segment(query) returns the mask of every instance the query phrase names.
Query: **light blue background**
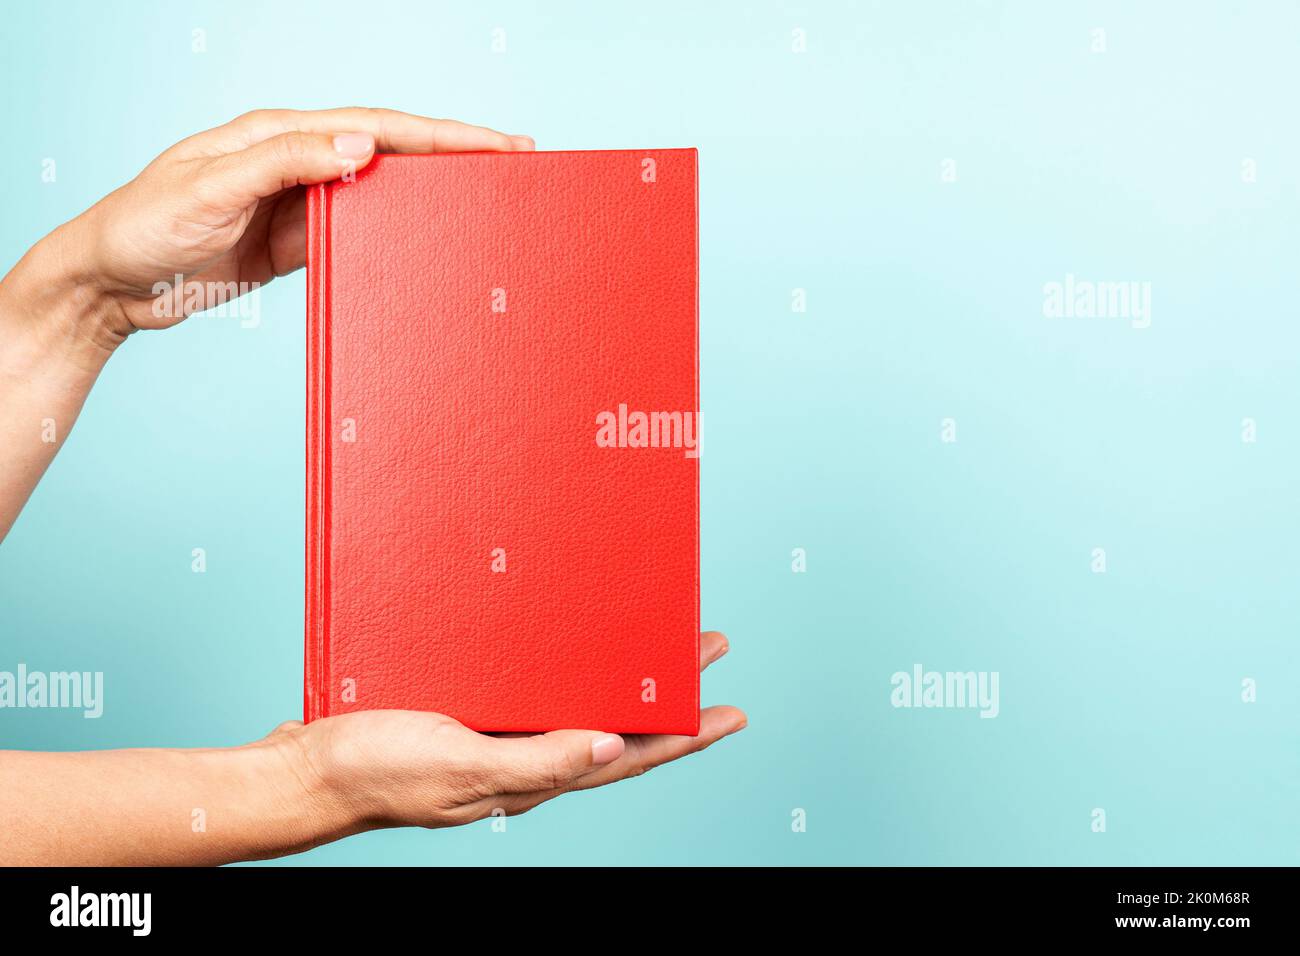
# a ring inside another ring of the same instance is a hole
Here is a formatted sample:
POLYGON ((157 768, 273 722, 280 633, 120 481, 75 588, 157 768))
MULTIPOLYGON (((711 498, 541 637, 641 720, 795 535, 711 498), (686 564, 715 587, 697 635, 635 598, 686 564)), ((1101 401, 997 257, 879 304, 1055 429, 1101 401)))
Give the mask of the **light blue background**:
MULTIPOLYGON (((258 106, 386 105, 535 135, 541 149, 699 146, 701 171, 702 372, 709 442, 702 462, 704 626, 729 632, 734 652, 704 679, 704 699, 746 707, 751 727, 712 751, 614 788, 560 800, 508 825, 370 833, 295 859, 311 863, 865 863, 1298 864, 1297 623, 1300 318, 1298 314, 1300 13, 1293 3, 581 4, 327 3, 66 3, 17 5, 4 14, 1 263, 118 185, 174 140, 258 106), (912 667, 1001 672, 1001 716, 891 708, 889 675, 912 667), (1043 318, 1042 286, 1065 277, 1152 282, 1153 323, 1043 318), (793 547, 808 549, 808 573, 790 573, 793 547), (939 442, 942 418, 957 419, 958 443, 939 442), (1108 573, 1090 573, 1092 548, 1106 548, 1108 573), (808 30, 808 53, 791 53, 792 28, 808 30), (1108 833, 1090 832, 1091 808, 1106 809, 1108 833), (791 313, 793 288, 808 289, 808 313, 791 313), (1241 702, 1241 678, 1258 680, 1258 702, 1241 702), (1242 418, 1258 420, 1258 443, 1241 442, 1242 418), (191 53, 191 29, 207 30, 207 53, 191 53), (507 53, 490 52, 492 28, 506 29, 507 53), (791 832, 791 809, 807 810, 807 833, 791 832), (40 182, 44 158, 57 160, 57 183, 40 182), (1106 29, 1107 52, 1091 53, 1092 29, 1106 29), (957 182, 940 182, 943 159, 957 160, 957 182), (1242 182, 1242 159, 1257 161, 1258 182, 1242 182)), ((96 722, 62 711, 0 712, 0 745, 36 749, 225 745, 248 741, 300 712, 305 287, 301 272, 264 290, 260 328, 202 316, 171 332, 138 334, 111 361, 72 436, 0 551, 0 668, 104 670, 107 713, 96 722), (190 573, 194 546, 208 549, 208 573, 190 573)))

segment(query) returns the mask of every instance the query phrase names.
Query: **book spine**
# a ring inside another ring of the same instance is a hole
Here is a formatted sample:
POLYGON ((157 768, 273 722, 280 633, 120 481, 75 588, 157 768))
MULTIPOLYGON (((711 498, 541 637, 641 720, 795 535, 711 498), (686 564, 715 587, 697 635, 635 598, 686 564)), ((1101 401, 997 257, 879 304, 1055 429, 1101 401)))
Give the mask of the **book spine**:
POLYGON ((329 293, 329 189, 323 183, 307 189, 306 432, 306 456, 304 722, 328 716, 329 538, 330 388, 329 345, 330 328, 329 293))
MULTIPOLYGON (((695 293, 693 346, 695 358, 694 398, 697 426, 698 451, 702 451, 702 426, 700 346, 699 208, 699 173, 698 150, 691 149, 693 192, 693 242, 691 268, 695 293)), ((693 631, 695 638, 695 659, 699 657, 700 648, 699 644, 702 618, 700 576, 701 566, 700 544, 701 540, 700 516, 702 456, 698 454, 694 457, 695 479, 694 539, 693 544, 694 552, 695 624, 693 631)), ((699 734, 700 693, 700 680, 697 672, 693 688, 694 702, 691 708, 692 722, 688 731, 692 736, 699 734)))

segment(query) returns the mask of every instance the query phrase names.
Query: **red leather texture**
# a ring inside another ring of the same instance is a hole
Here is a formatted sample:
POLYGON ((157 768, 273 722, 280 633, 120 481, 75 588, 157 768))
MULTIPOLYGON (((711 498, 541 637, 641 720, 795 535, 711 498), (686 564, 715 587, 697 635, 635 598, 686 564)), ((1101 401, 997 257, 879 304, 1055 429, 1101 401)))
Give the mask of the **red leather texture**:
POLYGON ((698 733, 698 459, 689 444, 698 439, 696 150, 679 150, 451 154, 378 157, 354 179, 311 188, 308 205, 308 413, 305 719, 364 709, 399 708, 441 711, 482 732, 586 728, 618 732, 698 733), (649 447, 639 414, 654 415, 649 447))

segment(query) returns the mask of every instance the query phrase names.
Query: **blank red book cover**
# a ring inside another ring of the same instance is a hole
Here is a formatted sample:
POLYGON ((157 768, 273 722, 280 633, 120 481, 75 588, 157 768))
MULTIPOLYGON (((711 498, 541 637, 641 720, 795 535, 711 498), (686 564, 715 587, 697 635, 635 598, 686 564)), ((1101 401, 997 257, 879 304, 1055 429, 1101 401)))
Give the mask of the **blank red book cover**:
POLYGON ((695 149, 639 151, 479 153, 379 157, 349 179, 311 188, 308 193, 307 458, 305 716, 309 720, 358 710, 392 708, 442 712, 481 732, 566 729, 697 734, 699 690, 697 267, 697 166, 695 149))

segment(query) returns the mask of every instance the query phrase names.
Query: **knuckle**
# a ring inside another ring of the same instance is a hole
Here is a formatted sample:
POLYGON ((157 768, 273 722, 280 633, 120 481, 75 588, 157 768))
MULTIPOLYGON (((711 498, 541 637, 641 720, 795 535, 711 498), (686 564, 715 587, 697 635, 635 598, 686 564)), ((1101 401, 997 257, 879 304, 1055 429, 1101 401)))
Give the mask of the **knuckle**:
POLYGON ((377 140, 384 141, 389 139, 389 131, 392 124, 393 111, 387 109, 372 107, 366 107, 366 114, 369 120, 368 128, 375 136, 377 140))
POLYGON ((635 745, 630 748, 626 755, 629 759, 625 778, 633 778, 642 776, 658 765, 644 749, 635 745))
POLYGON ((547 789, 559 789, 567 786, 575 775, 576 769, 568 751, 561 749, 551 763, 549 774, 551 786, 547 789))
POLYGON ((280 158, 291 165, 300 164, 308 154, 308 141, 306 136, 299 132, 292 132, 283 135, 277 139, 280 158))
POLYGON ((263 108, 249 110, 239 115, 234 122, 243 125, 257 124, 272 117, 275 111, 268 109, 263 108))
POLYGON ((568 753, 562 748, 558 748, 552 753, 547 755, 540 760, 537 766, 531 789, 538 790, 553 790, 560 789, 567 785, 573 775, 573 765, 568 753))
POLYGON ((391 111, 385 109, 371 106, 351 107, 349 111, 355 114, 361 121, 361 128, 368 130, 382 128, 386 118, 391 111))

